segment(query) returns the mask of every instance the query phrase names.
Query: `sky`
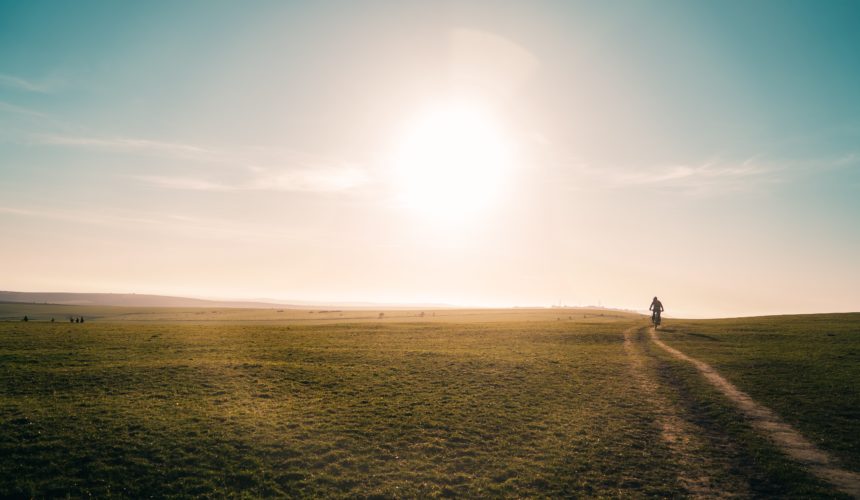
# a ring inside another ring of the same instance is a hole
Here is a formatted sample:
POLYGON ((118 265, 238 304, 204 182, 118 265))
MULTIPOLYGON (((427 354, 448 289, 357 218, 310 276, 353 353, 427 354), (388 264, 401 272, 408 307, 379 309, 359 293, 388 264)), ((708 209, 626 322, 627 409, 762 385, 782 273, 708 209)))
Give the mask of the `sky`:
POLYGON ((26 291, 131 292, 217 298, 506 306, 597 305, 643 310, 657 294, 671 317, 860 311, 860 2, 834 1, 392 2, 221 2, 217 1, 73 2, 0 2, 0 289, 26 291))

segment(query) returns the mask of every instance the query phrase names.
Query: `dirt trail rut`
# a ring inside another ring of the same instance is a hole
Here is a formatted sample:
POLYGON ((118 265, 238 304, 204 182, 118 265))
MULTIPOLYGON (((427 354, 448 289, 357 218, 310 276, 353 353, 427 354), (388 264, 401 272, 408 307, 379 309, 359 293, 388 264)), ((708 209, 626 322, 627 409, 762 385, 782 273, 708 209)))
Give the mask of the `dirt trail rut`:
POLYGON ((723 377, 709 365, 669 346, 660 340, 653 326, 649 331, 651 339, 660 347, 676 358, 692 363, 704 376, 709 381, 726 396, 748 417, 755 428, 767 436, 785 453, 795 460, 807 466, 813 474, 847 494, 860 498, 860 474, 839 467, 831 456, 814 445, 792 427, 784 422, 770 409, 758 403, 723 377))
POLYGON ((714 479, 704 471, 714 471, 719 465, 710 460, 707 452, 708 444, 700 437, 704 434, 702 429, 681 417, 679 409, 659 392, 659 384, 649 372, 646 362, 647 356, 642 350, 642 340, 639 335, 641 328, 635 327, 624 331, 624 348, 630 359, 632 376, 647 398, 652 402, 657 410, 656 423, 660 430, 661 437, 681 465, 678 475, 678 480, 693 498, 718 498, 744 497, 749 494, 737 485, 717 484, 714 479))

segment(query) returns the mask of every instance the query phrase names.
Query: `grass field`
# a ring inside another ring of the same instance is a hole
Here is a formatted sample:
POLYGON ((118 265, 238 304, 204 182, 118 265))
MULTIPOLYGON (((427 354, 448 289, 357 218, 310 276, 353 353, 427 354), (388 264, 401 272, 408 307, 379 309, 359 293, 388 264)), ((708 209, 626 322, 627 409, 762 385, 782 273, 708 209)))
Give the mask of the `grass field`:
POLYGON ((8 303, 0 302, 0 321, 19 321, 26 315, 32 320, 45 322, 53 318, 58 322, 68 322, 70 317, 82 317, 87 321, 119 323, 190 323, 209 324, 218 323, 265 324, 313 324, 417 322, 467 323, 506 322, 594 320, 628 320, 639 316, 628 312, 603 309, 433 309, 414 310, 408 309, 384 310, 352 309, 288 309, 192 308, 151 308, 8 303))
POLYGON ((754 398, 773 409, 815 443, 832 452, 852 470, 860 470, 860 314, 832 314, 767 317, 720 320, 674 322, 665 329, 663 339, 671 345, 713 366, 754 398))
MULTIPOLYGON (((0 322, 0 496, 317 496, 404 497, 429 496, 660 496, 688 494, 681 473, 709 473, 716 485, 744 496, 840 496, 832 488, 811 477, 740 421, 734 411, 689 368, 664 357, 644 340, 641 344, 646 373, 682 418, 706 431, 705 461, 692 463, 673 451, 655 423, 662 409, 632 381, 631 356, 624 346, 624 330, 646 325, 640 316, 615 312, 570 310, 438 311, 420 316, 415 311, 365 312, 355 320, 318 319, 336 313, 165 310, 143 311, 32 305, 28 314, 37 320, 68 313, 87 316, 88 323, 0 322)), ((811 434, 841 432, 841 438, 820 443, 852 465, 857 458, 856 386, 849 400, 841 390, 856 372, 859 316, 811 320, 809 328, 835 333, 833 345, 824 350, 829 364, 819 371, 801 355, 819 340, 803 334, 798 320, 784 320, 798 329, 777 349, 766 335, 736 340, 731 322, 667 322, 665 340, 717 365, 739 384, 811 434), (781 380, 798 377, 827 388, 794 415, 781 380), (783 369, 793 359, 799 359, 796 370, 783 369), (764 371, 749 375, 749 364, 764 371)), ((7 303, 0 312, 9 318, 25 311, 7 303)))

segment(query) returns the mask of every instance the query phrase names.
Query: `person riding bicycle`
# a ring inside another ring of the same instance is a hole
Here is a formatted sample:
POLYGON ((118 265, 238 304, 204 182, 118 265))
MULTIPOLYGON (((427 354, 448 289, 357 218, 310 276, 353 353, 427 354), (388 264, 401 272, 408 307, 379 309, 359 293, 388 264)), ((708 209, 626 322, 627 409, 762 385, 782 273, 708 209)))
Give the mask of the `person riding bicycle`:
POLYGON ((656 296, 655 296, 652 301, 651 305, 649 306, 649 310, 653 311, 652 318, 657 325, 660 321, 660 316, 664 309, 662 304, 656 296))

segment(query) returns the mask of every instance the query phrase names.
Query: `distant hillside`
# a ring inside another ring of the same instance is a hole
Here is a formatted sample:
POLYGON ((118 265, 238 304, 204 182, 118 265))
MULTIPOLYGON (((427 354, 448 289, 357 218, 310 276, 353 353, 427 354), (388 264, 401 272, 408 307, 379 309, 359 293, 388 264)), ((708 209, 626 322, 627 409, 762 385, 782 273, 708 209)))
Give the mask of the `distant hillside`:
POLYGON ((181 297, 141 294, 99 293, 35 292, 0 291, 0 303, 21 303, 71 305, 136 307, 170 307, 239 308, 268 309, 274 308, 285 309, 313 309, 323 307, 327 308, 334 307, 351 310, 374 309, 457 308, 454 306, 443 304, 395 304, 364 302, 340 302, 294 301, 284 302, 273 299, 257 299, 245 301, 237 300, 229 301, 200 299, 181 297))
POLYGON ((264 302, 222 301, 156 295, 136 294, 90 293, 65 293, 0 291, 0 302, 27 303, 39 303, 71 305, 143 307, 191 307, 224 308, 268 308, 301 307, 284 304, 264 302))

